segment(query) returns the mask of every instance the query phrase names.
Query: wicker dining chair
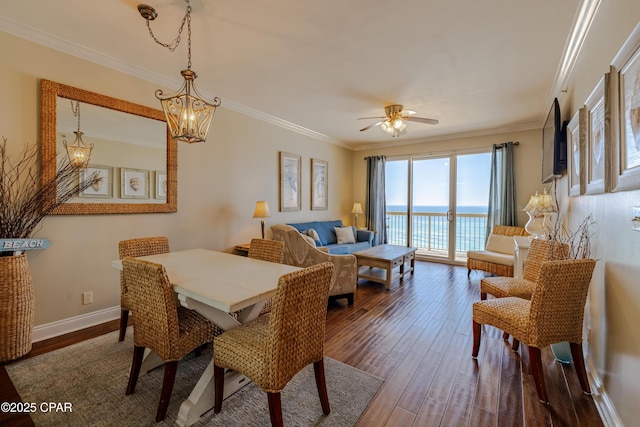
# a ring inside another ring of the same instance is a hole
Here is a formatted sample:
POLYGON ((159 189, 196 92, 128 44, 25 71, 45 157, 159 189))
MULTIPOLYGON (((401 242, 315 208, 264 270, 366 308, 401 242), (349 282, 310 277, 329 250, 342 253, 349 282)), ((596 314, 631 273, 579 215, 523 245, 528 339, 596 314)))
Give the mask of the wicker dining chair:
MULTIPOLYGON (((138 257, 166 253, 170 252, 168 237, 160 236, 158 237, 150 237, 125 240, 119 242, 119 255, 120 259, 127 257, 138 257)), ((125 337, 131 304, 127 285, 122 271, 120 275, 121 299, 121 310, 119 336, 119 341, 123 341, 125 337)))
POLYGON ((566 259, 569 253, 569 246, 554 240, 547 240, 533 239, 531 243, 524 265, 522 278, 506 277, 486 277, 481 279, 480 284, 480 294, 481 300, 485 300, 488 293, 497 298, 515 296, 527 299, 531 298, 537 277, 542 263, 546 261, 566 259))
POLYGON ((592 259, 568 259, 543 262, 530 300, 516 297, 506 297, 475 302, 472 307, 473 319, 473 346, 472 357, 477 358, 479 350, 482 324, 490 325, 502 330, 528 346, 531 368, 540 402, 549 403, 542 370, 541 348, 560 342, 569 341, 574 364, 582 390, 586 394, 591 394, 584 364, 582 345, 582 336, 585 302, 596 261, 592 259))
MULTIPOLYGON (((276 263, 283 263, 284 257, 284 242, 275 240, 259 239, 252 239, 247 257, 276 263)), ((272 300, 270 297, 265 303, 259 315, 265 314, 271 311, 272 304, 272 300)))
POLYGON ((280 277, 271 313, 257 318, 241 326, 229 330, 214 339, 214 376, 215 390, 214 413, 220 413, 224 389, 224 369, 231 369, 242 373, 267 393, 272 426, 283 426, 280 392, 293 377, 308 364, 313 363, 317 388, 324 414, 329 414, 330 410, 326 386, 323 363, 327 301, 333 270, 333 263, 321 263, 280 277))
POLYGON ((162 265, 129 257, 122 259, 124 275, 128 286, 132 312, 135 321, 134 336, 134 351, 126 395, 130 395, 134 392, 141 367, 145 348, 152 350, 164 361, 164 375, 160 399, 156 415, 156 422, 164 420, 166 414, 175 380, 178 361, 192 351, 203 345, 213 341, 216 331, 213 324, 197 312, 177 305, 173 288, 162 265))

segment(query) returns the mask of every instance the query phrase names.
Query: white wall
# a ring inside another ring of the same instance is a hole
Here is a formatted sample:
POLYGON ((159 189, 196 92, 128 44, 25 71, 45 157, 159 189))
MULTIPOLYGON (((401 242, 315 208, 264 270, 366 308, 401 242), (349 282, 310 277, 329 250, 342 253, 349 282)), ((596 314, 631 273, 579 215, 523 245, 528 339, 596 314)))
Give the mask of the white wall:
MULTIPOLYGON (((567 177, 560 181, 562 201, 570 226, 574 229, 587 215, 592 215, 597 222, 595 229, 593 257, 598 260, 589 295, 586 325, 591 331, 584 334, 591 344, 587 346, 589 360, 603 382, 603 389, 624 425, 636 425, 640 416, 640 331, 637 327, 640 322, 640 233, 631 230, 632 206, 640 204, 640 190, 575 197, 567 197, 567 177)), ((576 64, 565 94, 558 97, 567 118, 571 117, 580 108, 603 75, 609 71, 609 65, 624 42, 640 20, 640 2, 629 0, 611 0, 602 2, 576 64)))
MULTIPOLYGON (((28 257, 32 272, 36 296, 36 327, 119 305, 119 274, 109 264, 118 257, 117 245, 119 240, 144 236, 167 235, 174 250, 198 247, 230 251, 235 244, 248 243, 253 237, 260 237, 260 220, 252 218, 256 200, 267 200, 272 216, 265 221, 268 235, 270 224, 319 219, 340 219, 349 223, 352 203, 351 175, 352 151, 324 143, 224 108, 224 98, 222 106, 216 113, 207 143, 191 145, 180 143, 178 147, 178 212, 167 214, 52 216, 45 218, 34 237, 49 238, 53 244, 46 250, 30 251, 28 257), (302 211, 279 213, 278 168, 279 150, 302 155, 302 211), (329 162, 329 210, 310 211, 310 158, 325 160, 329 162), (94 304, 81 305, 83 291, 94 291, 94 304)), ((3 95, 0 107, 0 133, 9 139, 9 153, 19 153, 26 143, 37 143, 39 136, 39 79, 43 78, 155 108, 160 106, 154 95, 157 87, 150 83, 23 40, 0 32, 0 55, 6 59, 0 69, 0 87, 3 95)), ((163 88, 170 92, 177 88, 163 88)))

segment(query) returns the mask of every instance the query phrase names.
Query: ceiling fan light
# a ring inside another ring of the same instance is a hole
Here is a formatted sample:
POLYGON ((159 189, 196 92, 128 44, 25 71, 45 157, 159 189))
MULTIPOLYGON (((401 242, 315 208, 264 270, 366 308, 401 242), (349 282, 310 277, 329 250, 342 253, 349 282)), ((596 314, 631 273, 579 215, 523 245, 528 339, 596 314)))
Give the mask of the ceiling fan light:
POLYGON ((405 122, 403 122, 401 126, 397 129, 399 132, 403 132, 407 127, 407 123, 405 122))
POLYGON ((404 123, 405 122, 401 119, 403 118, 397 118, 393 120, 393 127, 396 129, 400 129, 404 123))

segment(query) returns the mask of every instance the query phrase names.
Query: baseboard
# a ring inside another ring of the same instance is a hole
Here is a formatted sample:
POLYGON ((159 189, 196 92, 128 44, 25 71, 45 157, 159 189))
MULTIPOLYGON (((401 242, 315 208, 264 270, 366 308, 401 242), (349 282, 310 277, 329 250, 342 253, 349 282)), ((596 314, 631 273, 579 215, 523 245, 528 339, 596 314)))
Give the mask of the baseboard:
POLYGON ((100 324, 120 318, 120 307, 116 306, 105 309, 96 311, 89 313, 34 327, 32 337, 32 342, 36 342, 51 338, 100 324))
POLYGON ((603 422, 604 426, 611 427, 623 427, 623 424, 619 417, 615 408, 604 388, 602 380, 598 374, 596 369, 593 365, 591 359, 587 358, 586 361, 586 368, 591 390, 592 390, 592 397, 603 422))

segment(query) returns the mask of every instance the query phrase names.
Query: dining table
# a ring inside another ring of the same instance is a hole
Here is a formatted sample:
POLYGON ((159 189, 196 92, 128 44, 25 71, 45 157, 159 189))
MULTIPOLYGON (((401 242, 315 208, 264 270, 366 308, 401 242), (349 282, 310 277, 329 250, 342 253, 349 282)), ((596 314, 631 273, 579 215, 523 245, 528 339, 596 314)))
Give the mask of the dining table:
MULTIPOLYGON (((223 330, 228 330, 256 318, 267 300, 275 295, 279 278, 283 275, 301 269, 290 265, 274 263, 207 249, 198 248, 140 257, 138 258, 163 265, 179 301, 182 306, 195 310, 223 330)), ((180 426, 189 426, 198 421, 202 414, 213 408, 214 402, 213 358, 201 376, 187 399, 181 404, 176 422, 180 426)), ((224 399, 250 382, 244 375, 232 371, 225 374, 224 399)), ((141 374, 160 365, 164 362, 153 352, 146 348, 141 374)), ((113 260, 111 266, 122 271, 122 260, 113 260)))

